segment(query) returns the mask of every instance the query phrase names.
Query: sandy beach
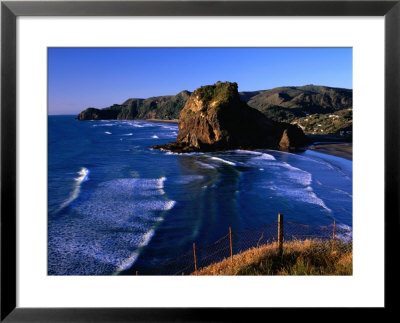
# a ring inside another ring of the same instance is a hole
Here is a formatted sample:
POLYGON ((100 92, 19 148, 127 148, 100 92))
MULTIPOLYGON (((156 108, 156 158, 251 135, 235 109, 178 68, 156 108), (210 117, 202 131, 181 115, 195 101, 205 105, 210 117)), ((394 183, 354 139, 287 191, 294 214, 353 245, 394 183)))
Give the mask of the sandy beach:
POLYGON ((314 150, 318 152, 332 155, 336 156, 350 160, 352 160, 352 143, 322 143, 324 144, 319 144, 312 146, 311 145, 308 149, 314 150))

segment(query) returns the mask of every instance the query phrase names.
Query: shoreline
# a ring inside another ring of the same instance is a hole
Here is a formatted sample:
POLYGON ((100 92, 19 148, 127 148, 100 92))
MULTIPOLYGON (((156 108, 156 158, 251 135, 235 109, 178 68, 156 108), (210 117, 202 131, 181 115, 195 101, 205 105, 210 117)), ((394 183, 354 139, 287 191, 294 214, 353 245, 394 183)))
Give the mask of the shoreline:
POLYGON ((316 151, 317 152, 335 156, 343 158, 352 161, 352 143, 332 143, 326 142, 322 143, 322 142, 312 146, 309 146, 307 149, 316 151))
MULTIPOLYGON (((327 138, 321 138, 320 141, 316 142, 312 145, 307 147, 306 150, 313 150, 320 153, 331 155, 343 158, 352 161, 352 143, 344 142, 342 143, 337 141, 338 139, 332 137, 332 142, 328 141, 322 141, 327 138)), ((131 120, 138 121, 156 122, 161 123, 169 123, 178 124, 180 120, 176 119, 169 120, 161 119, 133 119, 131 120)))
POLYGON ((179 120, 177 119, 168 120, 162 119, 135 119, 133 120, 142 121, 158 122, 165 123, 175 123, 177 124, 179 120))

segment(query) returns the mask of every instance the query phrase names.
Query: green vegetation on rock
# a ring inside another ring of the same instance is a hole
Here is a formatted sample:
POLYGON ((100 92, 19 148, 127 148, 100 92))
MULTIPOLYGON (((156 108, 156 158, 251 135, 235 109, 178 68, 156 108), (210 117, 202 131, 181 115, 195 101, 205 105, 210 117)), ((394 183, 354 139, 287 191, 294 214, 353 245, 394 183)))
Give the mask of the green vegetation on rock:
POLYGON ((220 81, 213 85, 203 86, 197 89, 193 94, 197 95, 199 100, 203 101, 206 106, 211 100, 220 102, 218 104, 224 104, 229 102, 233 97, 236 99, 238 98, 238 92, 237 94, 238 87, 237 83, 233 82, 234 83, 228 82, 220 82, 220 81))

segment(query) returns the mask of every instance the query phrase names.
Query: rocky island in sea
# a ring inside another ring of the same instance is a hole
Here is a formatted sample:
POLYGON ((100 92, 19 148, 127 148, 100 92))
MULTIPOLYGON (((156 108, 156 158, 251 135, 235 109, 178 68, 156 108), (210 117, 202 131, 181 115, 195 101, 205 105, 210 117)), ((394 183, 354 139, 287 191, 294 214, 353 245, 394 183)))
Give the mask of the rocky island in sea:
POLYGON ((242 101, 238 92, 238 83, 224 82, 218 82, 213 85, 202 86, 193 92, 180 113, 179 122, 179 131, 176 141, 165 145, 156 145, 152 148, 169 150, 175 152, 214 151, 233 149, 257 149, 264 148, 288 151, 309 144, 309 140, 297 125, 274 121, 268 118, 259 111, 248 106, 246 102, 242 101))

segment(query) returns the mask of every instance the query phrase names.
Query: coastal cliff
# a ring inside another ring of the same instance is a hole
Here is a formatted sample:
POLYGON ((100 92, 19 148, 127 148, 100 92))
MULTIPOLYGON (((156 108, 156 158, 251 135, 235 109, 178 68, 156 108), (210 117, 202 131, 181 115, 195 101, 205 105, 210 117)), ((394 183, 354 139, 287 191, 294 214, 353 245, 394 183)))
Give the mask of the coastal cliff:
POLYGON ((166 96, 152 97, 147 99, 133 98, 127 100, 121 104, 115 104, 109 107, 102 109, 88 108, 79 113, 77 117, 78 120, 123 120, 146 119, 152 119, 171 120, 178 119, 181 111, 188 99, 191 93, 187 91, 180 91, 177 95, 171 96, 166 96))
POLYGON ((248 106, 239 96, 237 83, 225 82, 218 82, 214 85, 202 86, 193 92, 180 113, 179 122, 179 132, 175 142, 164 145, 157 145, 152 148, 170 150, 176 152, 211 151, 234 149, 250 149, 265 148, 289 151, 294 150, 309 143, 307 138, 298 126, 280 122, 276 122, 268 118, 259 111, 248 106))

